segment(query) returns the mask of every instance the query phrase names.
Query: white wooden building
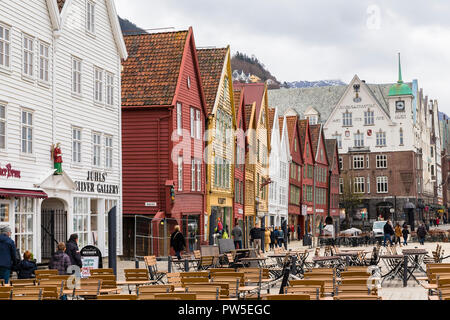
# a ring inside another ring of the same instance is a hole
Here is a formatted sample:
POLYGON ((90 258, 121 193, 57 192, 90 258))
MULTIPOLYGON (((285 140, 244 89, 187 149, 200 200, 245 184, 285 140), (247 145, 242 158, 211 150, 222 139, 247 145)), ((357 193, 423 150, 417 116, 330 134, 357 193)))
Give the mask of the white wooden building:
POLYGON ((272 182, 269 186, 269 226, 281 226, 282 220, 288 220, 288 202, 289 180, 289 168, 291 160, 289 145, 289 139, 287 133, 286 117, 280 117, 277 107, 274 109, 270 110, 270 117, 273 124, 270 129, 271 139, 271 152, 269 158, 269 175, 272 182))
POLYGON ((0 10, 0 224, 9 224, 13 232, 12 236, 21 252, 29 250, 39 262, 48 258, 57 241, 66 241, 70 234, 78 233, 80 248, 90 243, 98 246, 104 256, 107 252, 107 213, 113 206, 117 206, 117 234, 118 254, 122 252, 121 203, 121 117, 120 106, 121 62, 127 55, 114 4, 112 0, 26 0, 4 0, 1 4, 9 10, 0 10), (51 151, 55 143, 61 143, 64 174, 54 175, 55 171, 51 151))

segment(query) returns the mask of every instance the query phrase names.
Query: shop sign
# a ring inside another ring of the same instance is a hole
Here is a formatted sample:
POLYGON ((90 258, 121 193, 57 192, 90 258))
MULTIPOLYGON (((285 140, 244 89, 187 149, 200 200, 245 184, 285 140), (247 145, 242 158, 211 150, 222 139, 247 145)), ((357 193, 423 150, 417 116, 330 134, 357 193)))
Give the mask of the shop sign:
POLYGON ((84 247, 80 252, 82 263, 81 278, 85 278, 90 276, 90 270, 94 269, 98 269, 103 267, 102 259, 102 255, 100 250, 96 247, 91 245, 84 247))
POLYGON ((316 209, 316 212, 319 213, 324 213, 324 210, 322 209, 316 209))
POLYGON ((115 185, 105 184, 107 177, 107 173, 103 173, 94 171, 88 171, 87 182, 83 181, 75 181, 76 187, 76 191, 83 192, 95 193, 108 194, 119 194, 119 186, 115 185))
POLYGON ((302 216, 306 216, 307 215, 308 207, 306 205, 302 205, 302 216))
POLYGON ((147 207, 157 207, 157 203, 155 202, 146 202, 145 205, 147 207))
POLYGON ((3 169, 0 165, 0 176, 6 177, 7 179, 12 178, 16 178, 20 179, 21 177, 21 171, 16 170, 12 169, 12 165, 11 164, 7 164, 3 169))
POLYGON ((313 212, 313 208, 311 207, 307 207, 307 212, 313 212))

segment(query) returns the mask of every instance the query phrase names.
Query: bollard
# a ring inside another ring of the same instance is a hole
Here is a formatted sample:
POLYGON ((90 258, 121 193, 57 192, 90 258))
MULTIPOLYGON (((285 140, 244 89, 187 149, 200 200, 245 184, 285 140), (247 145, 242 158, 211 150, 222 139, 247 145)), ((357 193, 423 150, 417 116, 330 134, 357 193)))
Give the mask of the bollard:
POLYGON ((189 272, 189 263, 187 258, 185 258, 184 262, 184 266, 185 272, 189 272))
POLYGON ((135 260, 135 269, 139 269, 139 260, 137 257, 135 260))
POLYGON ((168 257, 168 273, 171 273, 172 271, 172 259, 170 255, 168 257))
POLYGON ((405 254, 403 260, 404 258, 403 265, 404 263, 403 269, 404 267, 403 278, 403 287, 407 287, 407 283, 408 267, 408 256, 406 255, 405 254))

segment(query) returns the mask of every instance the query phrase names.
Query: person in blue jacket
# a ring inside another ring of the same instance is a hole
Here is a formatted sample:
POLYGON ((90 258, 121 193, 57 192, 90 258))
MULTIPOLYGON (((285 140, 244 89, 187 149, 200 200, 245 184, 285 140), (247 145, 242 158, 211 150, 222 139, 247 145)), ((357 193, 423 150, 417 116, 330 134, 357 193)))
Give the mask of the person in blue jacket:
POLYGON ((8 284, 11 273, 11 271, 15 269, 17 264, 16 255, 16 247, 14 241, 10 238, 11 234, 11 230, 9 226, 2 225, 4 226, 0 226, 0 279, 3 279, 5 282, 5 284, 8 284))

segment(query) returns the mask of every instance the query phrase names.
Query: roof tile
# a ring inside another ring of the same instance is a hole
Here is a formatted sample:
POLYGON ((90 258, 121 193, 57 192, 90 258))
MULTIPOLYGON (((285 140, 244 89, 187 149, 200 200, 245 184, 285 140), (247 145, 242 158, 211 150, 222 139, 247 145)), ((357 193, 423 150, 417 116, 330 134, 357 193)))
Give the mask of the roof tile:
POLYGON ((218 89, 221 79, 222 72, 228 50, 228 48, 222 48, 218 49, 198 49, 197 52, 200 71, 202 79, 202 83, 206 100, 207 108, 207 113, 212 113, 217 95, 218 89))
POLYGON ((171 105, 175 94, 182 60, 189 31, 185 31, 156 33, 151 34, 129 35, 124 37, 129 56, 127 60, 123 63, 122 82, 122 107, 129 107, 171 105))

